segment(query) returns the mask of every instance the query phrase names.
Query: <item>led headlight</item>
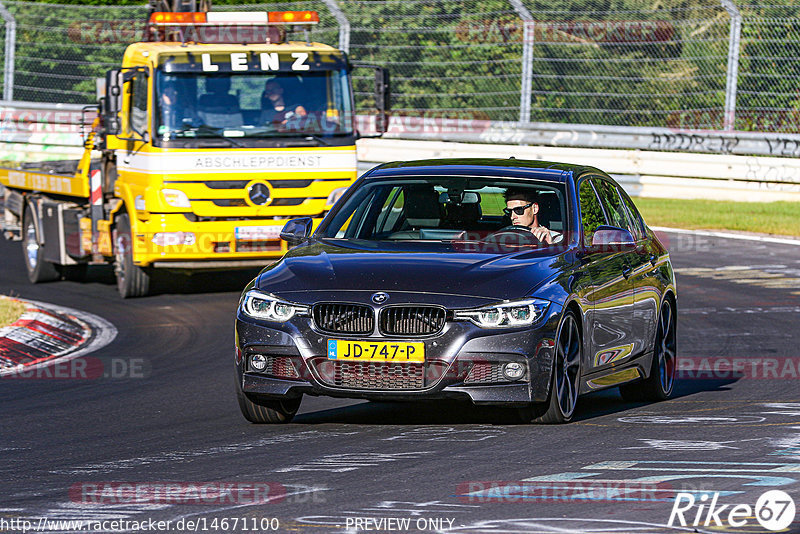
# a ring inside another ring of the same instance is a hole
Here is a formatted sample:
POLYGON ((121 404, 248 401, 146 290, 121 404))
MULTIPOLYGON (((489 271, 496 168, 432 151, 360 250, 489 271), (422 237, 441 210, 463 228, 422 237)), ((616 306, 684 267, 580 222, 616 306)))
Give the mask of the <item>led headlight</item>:
POLYGON ((468 320, 483 328, 499 328, 525 326, 531 325, 539 321, 545 314, 549 305, 549 301, 534 298, 525 300, 505 303, 469 310, 455 310, 454 315, 454 320, 468 320))
POLYGON ((284 301, 265 293, 255 290, 251 290, 245 296, 242 301, 241 308, 244 314, 254 318, 259 319, 280 322, 285 322, 297 315, 307 315, 309 310, 307 306, 298 305, 284 301))

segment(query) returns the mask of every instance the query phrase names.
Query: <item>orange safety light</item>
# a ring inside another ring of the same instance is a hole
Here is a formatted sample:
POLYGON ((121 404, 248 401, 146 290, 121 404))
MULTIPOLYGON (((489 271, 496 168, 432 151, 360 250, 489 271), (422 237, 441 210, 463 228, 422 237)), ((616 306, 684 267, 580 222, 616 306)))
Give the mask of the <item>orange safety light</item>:
POLYGON ((207 23, 207 18, 206 13, 202 12, 153 12, 150 17, 150 23, 157 25, 180 25, 203 24, 207 23))
POLYGON ((319 16, 317 11, 276 11, 274 12, 268 12, 268 20, 270 24, 315 24, 319 23, 319 16))

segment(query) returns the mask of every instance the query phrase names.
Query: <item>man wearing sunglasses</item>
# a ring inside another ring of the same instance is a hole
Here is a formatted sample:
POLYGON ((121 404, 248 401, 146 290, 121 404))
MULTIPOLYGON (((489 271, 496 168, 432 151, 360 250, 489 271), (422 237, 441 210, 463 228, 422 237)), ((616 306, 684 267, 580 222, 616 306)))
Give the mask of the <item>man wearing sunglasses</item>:
POLYGON ((525 227, 530 230, 540 243, 553 244, 554 240, 561 236, 555 236, 547 227, 538 224, 538 217, 539 207, 537 194, 533 191, 523 190, 514 190, 510 189, 506 192, 505 197, 507 206, 503 211, 506 215, 510 217, 512 225, 516 226, 525 227))

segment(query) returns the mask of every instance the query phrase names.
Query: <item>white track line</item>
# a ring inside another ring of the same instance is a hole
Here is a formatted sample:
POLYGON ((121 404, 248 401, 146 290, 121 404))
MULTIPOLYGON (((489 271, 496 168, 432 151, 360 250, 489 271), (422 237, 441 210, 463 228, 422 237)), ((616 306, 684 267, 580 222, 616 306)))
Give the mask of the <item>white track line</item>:
POLYGON ((782 238, 762 236, 756 235, 738 234, 723 232, 681 229, 666 227, 650 226, 651 230, 672 233, 686 234, 703 236, 752 241, 800 246, 800 239, 782 238))

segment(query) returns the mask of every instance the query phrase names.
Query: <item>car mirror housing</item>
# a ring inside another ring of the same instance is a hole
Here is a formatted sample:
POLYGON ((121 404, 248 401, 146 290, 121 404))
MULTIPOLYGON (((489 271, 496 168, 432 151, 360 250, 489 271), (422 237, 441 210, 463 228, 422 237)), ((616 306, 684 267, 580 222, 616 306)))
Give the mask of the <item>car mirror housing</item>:
POLYGON ((629 230, 616 227, 603 225, 598 227, 593 236, 591 244, 588 247, 588 252, 627 252, 635 249, 635 239, 629 230))
POLYGON ((280 238, 287 242, 291 246, 297 245, 307 240, 311 235, 313 226, 313 222, 310 216, 288 220, 280 233, 280 238))

